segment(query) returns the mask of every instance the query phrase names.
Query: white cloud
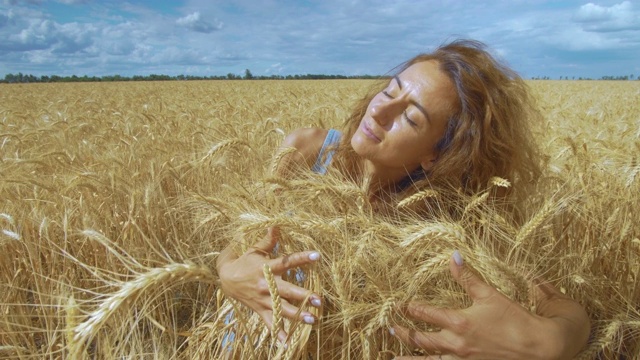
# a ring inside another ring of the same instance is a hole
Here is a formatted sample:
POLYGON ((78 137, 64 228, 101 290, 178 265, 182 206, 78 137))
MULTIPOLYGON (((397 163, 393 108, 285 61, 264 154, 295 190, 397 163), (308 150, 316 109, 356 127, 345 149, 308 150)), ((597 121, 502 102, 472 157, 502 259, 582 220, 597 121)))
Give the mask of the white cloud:
POLYGON ((576 15, 576 20, 588 22, 595 21, 610 20, 616 18, 623 17, 631 11, 631 4, 628 0, 624 2, 608 7, 597 5, 592 3, 588 3, 580 7, 576 15))
POLYGON ((280 74, 284 68, 281 63, 275 63, 266 68, 264 72, 267 74, 280 74))
POLYGON ((565 51, 588 51, 612 49, 616 48, 620 46, 618 42, 608 38, 599 33, 593 32, 588 32, 576 27, 570 27, 559 31, 552 37, 547 38, 545 42, 565 51))
POLYGON ((83 50, 92 44, 95 31, 95 27, 89 24, 68 23, 62 25, 47 19, 23 19, 14 24, 14 26, 5 26, 0 33, 5 36, 5 41, 0 44, 0 51, 25 51, 49 49, 55 52, 62 53, 74 53, 83 50))
POLYGON ((609 7, 597 5, 592 3, 587 3, 579 8, 574 17, 575 21, 581 24, 586 31, 603 32, 608 32, 628 30, 640 30, 640 11, 635 9, 630 1, 625 1, 621 3, 613 5, 609 7))
POLYGON ((223 24, 216 20, 213 22, 207 21, 201 18, 201 13, 197 11, 184 17, 180 18, 176 20, 176 24, 180 25, 197 32, 206 33, 210 33, 214 31, 222 29, 223 24))
POLYGON ((63 25, 57 24, 54 25, 56 42, 53 46, 53 51, 59 53, 66 53, 66 54, 79 52, 92 45, 98 28, 91 24, 68 23, 63 25))
POLYGON ((102 51, 109 55, 127 56, 133 54, 136 49, 140 49, 144 44, 149 36, 148 29, 143 24, 130 22, 125 22, 103 27, 100 32, 99 37, 100 41, 97 42, 98 51, 102 51))

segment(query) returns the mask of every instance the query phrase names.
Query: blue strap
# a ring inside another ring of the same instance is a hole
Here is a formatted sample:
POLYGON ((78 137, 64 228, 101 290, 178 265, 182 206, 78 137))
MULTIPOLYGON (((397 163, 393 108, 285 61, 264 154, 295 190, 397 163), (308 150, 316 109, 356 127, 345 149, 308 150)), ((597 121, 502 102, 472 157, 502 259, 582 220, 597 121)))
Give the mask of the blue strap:
POLYGON ((331 162, 337 146, 336 146, 339 142, 342 135, 340 131, 334 129, 330 129, 328 132, 317 158, 314 164, 311 169, 314 172, 323 175, 326 173, 329 166, 331 162))

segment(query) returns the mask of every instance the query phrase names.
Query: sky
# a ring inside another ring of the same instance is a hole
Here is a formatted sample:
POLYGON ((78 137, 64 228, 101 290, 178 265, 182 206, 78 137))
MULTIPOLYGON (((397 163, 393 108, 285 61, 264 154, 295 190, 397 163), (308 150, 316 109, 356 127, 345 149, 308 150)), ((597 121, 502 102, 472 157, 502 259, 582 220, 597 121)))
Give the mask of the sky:
POLYGON ((440 44, 460 38, 483 41, 495 56, 526 78, 548 76, 553 79, 563 76, 599 78, 603 76, 640 75, 640 1, 594 1, 495 0, 489 1, 457 0, 369 0, 182 0, 170 1, 148 0, 0 0, 0 78, 7 74, 102 76, 109 75, 133 76, 154 74, 207 76, 233 74, 244 75, 247 68, 255 75, 325 74, 344 75, 380 75, 389 73, 394 67, 417 54, 434 50, 440 44))

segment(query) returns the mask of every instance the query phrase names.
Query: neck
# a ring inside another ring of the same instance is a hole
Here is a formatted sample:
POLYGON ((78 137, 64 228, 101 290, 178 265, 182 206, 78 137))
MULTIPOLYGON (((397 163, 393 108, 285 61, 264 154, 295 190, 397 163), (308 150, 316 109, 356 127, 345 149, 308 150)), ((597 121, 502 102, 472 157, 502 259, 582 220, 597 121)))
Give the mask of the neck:
POLYGON ((363 167, 363 178, 367 183, 369 197, 373 197, 386 192, 387 193, 391 192, 395 187, 395 185, 407 176, 409 172, 403 168, 391 168, 378 166, 368 160, 364 160, 363 167))

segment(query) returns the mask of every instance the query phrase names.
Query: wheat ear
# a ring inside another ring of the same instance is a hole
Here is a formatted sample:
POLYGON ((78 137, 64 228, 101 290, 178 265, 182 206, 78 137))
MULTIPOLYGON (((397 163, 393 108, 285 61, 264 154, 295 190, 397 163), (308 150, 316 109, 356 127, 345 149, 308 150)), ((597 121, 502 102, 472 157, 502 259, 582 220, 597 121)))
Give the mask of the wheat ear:
MULTIPOLYGON (((74 350, 78 352, 84 351, 84 345, 100 328, 121 305, 136 299, 141 293, 144 290, 154 286, 166 286, 171 283, 196 280, 213 283, 218 279, 207 267, 190 264, 177 264, 173 263, 161 268, 154 268, 145 273, 138 275, 134 280, 124 283, 119 290, 110 296, 98 306, 98 308, 90 315, 88 319, 75 327, 73 341, 79 346, 74 346, 74 350)), ((79 355, 79 352, 72 355, 79 355)))
POLYGON ((380 308, 376 317, 370 321, 366 327, 364 332, 366 337, 372 337, 376 329, 387 327, 389 322, 389 316, 391 312, 396 305, 396 299, 392 296, 386 299, 380 308))
POLYGON ((78 307, 72 294, 69 298, 65 307, 65 332, 66 342, 69 349, 73 349, 75 347, 74 334, 74 330, 77 324, 78 311, 78 307))
POLYGON ((272 301, 273 313, 273 321, 272 325, 271 332, 273 339, 277 339, 277 336, 281 329, 283 329, 283 322, 281 304, 281 299, 278 292, 277 285, 274 274, 273 274, 269 265, 265 263, 263 267, 263 272, 268 285, 268 286, 272 301))
POLYGON ((440 222, 427 225, 422 229, 414 233, 410 234, 400 242, 400 247, 406 247, 410 246, 419 240, 428 236, 431 237, 441 237, 448 240, 452 244, 456 244, 457 241, 464 243, 466 237, 464 228, 456 223, 450 223, 440 222))
POLYGON ((397 204, 397 209, 401 209, 414 204, 424 199, 429 198, 438 197, 438 192, 432 189, 428 189, 419 192, 408 197, 402 200, 397 204))
POLYGON ((200 161, 201 162, 203 162, 208 158, 212 156, 216 153, 226 148, 236 145, 240 145, 249 146, 248 143, 242 140, 238 139, 229 139, 231 140, 226 140, 221 142, 214 145, 200 161))
POLYGON ((470 211, 477 207, 487 199, 489 195, 489 192, 486 192, 476 197, 471 201, 467 204, 463 212, 463 216, 467 214, 470 211))
POLYGON ((534 233, 537 228, 553 213, 557 210, 558 205, 552 201, 547 201, 546 203, 540 211, 522 227, 516 236, 514 249, 520 247, 523 243, 530 235, 534 233))
POLYGON ((506 179, 499 177, 495 176, 491 178, 490 179, 488 183, 490 183, 487 185, 491 186, 495 186, 499 187, 508 188, 511 186, 511 183, 506 179))
POLYGON ((280 163, 284 157, 294 152, 299 151, 294 147, 288 147, 284 149, 277 153, 272 162, 271 167, 271 174, 277 174, 278 166, 279 168, 280 163))

